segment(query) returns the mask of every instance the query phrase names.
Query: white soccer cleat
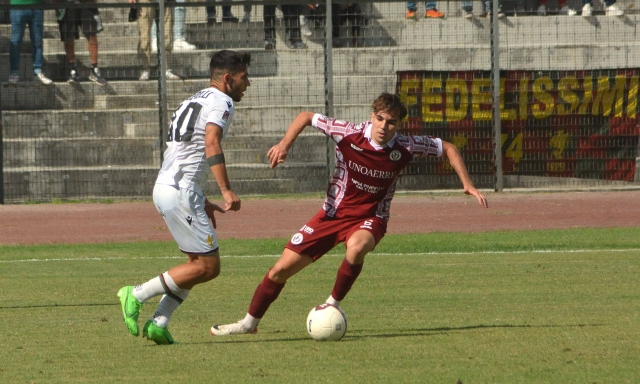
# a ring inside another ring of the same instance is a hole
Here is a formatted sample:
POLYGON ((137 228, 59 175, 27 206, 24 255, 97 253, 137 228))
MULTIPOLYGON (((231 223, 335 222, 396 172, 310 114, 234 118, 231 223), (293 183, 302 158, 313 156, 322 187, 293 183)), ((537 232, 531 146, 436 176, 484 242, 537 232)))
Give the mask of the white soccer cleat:
POLYGON ((607 7, 606 8, 606 16, 622 16, 624 13, 624 11, 614 4, 611 5, 607 7))
POLYGON ((582 17, 591 17, 592 15, 592 5, 589 3, 588 3, 584 5, 582 9, 582 17))
POLYGON ((242 319, 240 322, 229 324, 220 324, 212 326, 210 330, 211 335, 216 336, 222 336, 240 334, 253 334, 257 332, 257 327, 252 330, 247 329, 242 323, 242 319))

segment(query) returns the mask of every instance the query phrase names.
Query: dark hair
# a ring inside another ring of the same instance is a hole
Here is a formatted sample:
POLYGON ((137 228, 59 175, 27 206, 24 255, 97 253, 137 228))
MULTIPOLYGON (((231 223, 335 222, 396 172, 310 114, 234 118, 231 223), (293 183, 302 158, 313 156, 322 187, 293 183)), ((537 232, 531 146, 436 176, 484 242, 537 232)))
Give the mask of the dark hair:
POLYGON ((400 120, 404 119, 407 114, 407 108, 402 102, 399 96, 384 92, 377 99, 375 99, 371 106, 371 108, 374 113, 381 112, 386 112, 400 120))
POLYGON ((210 70, 211 78, 217 77, 225 73, 230 73, 232 76, 239 72, 247 69, 251 61, 251 54, 247 52, 242 53, 229 50, 222 50, 212 55, 210 63, 210 70))

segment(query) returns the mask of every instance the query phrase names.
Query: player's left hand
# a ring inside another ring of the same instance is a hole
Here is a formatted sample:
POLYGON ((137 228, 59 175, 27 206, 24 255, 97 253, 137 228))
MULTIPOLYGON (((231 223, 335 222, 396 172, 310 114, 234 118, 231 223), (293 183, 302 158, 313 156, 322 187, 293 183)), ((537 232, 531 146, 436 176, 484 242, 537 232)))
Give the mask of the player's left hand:
POLYGON ((488 208, 488 204, 486 199, 482 192, 473 187, 471 187, 464 190, 465 195, 466 194, 471 195, 476 197, 480 205, 484 206, 482 207, 488 208))
POLYGON ((217 205, 212 203, 207 200, 206 199, 204 209, 212 224, 214 229, 217 227, 216 221, 215 219, 214 212, 217 211, 221 213, 225 213, 225 210, 220 207, 217 205))

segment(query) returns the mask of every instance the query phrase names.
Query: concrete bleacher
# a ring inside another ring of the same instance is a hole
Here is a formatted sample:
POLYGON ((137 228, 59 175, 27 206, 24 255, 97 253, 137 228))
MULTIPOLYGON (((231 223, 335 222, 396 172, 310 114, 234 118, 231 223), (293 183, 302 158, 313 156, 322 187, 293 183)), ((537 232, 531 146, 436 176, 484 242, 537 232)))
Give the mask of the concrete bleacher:
MULTIPOLYGON (((59 197, 116 196, 149 196, 159 165, 158 83, 154 81, 139 82, 138 33, 137 24, 125 22, 128 9, 109 8, 101 11, 105 31, 99 35, 99 64, 109 85, 102 87, 85 80, 73 86, 65 82, 64 53, 53 11, 46 11, 45 36, 45 73, 56 81, 53 86, 45 86, 33 80, 29 37, 26 33, 21 60, 21 82, 16 86, 7 85, 9 69, 8 39, 11 25, 0 25, 0 100, 4 130, 4 173, 6 197, 15 201, 47 199, 47 194, 59 197)), ((196 51, 174 52, 172 69, 185 78, 166 82, 169 110, 206 85, 210 52, 223 48, 247 50, 252 53, 251 86, 237 108, 233 125, 224 144, 232 185, 239 194, 276 192, 287 193, 324 190, 326 183, 326 139, 308 129, 294 147, 288 162, 273 170, 265 162, 265 152, 281 138, 291 120, 302 110, 324 112, 324 65, 321 28, 305 41, 310 48, 298 51, 287 49, 283 42, 284 26, 278 26, 278 50, 263 50, 261 7, 254 7, 251 24, 218 23, 208 28, 203 7, 187 9, 187 40, 198 47, 196 51)), ((370 101, 382 91, 395 92, 396 72, 402 70, 490 70, 489 19, 480 17, 483 3, 476 1, 474 6, 476 17, 470 20, 459 17, 459 2, 440 2, 437 7, 448 15, 446 19, 409 21, 404 19, 404 3, 376 3, 363 6, 368 18, 358 47, 350 47, 351 39, 345 38, 347 47, 333 50, 335 116, 358 122, 368 118, 370 101)), ((629 67, 640 66, 640 37, 637 28, 640 16, 632 12, 640 7, 640 0, 619 3, 628 13, 622 17, 607 17, 598 13, 592 18, 553 16, 547 17, 511 15, 499 21, 501 65, 504 69, 568 70, 629 67)), ((76 41, 77 61, 88 68, 89 60, 85 38, 76 41)), ((233 6, 235 16, 242 16, 242 6, 233 6)), ((211 177, 209 192, 217 193, 215 182, 211 177)), ((575 10, 580 8, 579 3, 568 2, 575 10)), ((344 27, 343 36, 349 37, 349 28, 344 27)), ((595 3, 596 12, 602 10, 602 5, 595 3)))

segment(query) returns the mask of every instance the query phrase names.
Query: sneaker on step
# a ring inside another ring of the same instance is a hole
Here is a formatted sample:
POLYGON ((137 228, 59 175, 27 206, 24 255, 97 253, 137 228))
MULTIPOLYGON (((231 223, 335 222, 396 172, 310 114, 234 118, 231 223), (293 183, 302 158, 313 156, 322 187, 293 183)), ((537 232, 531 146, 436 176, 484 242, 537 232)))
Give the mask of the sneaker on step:
POLYGON ((589 3, 588 3, 584 5, 582 9, 582 17, 591 17, 592 15, 592 5, 589 3))
POLYGON ((570 8, 566 5, 565 5, 559 9, 559 15, 571 16, 575 16, 577 13, 574 9, 570 8))
POLYGON ((167 81, 168 80, 179 80, 182 78, 176 74, 170 69, 168 69, 165 73, 167 81))
POLYGON ((35 73, 35 78, 43 84, 45 85, 49 85, 52 84, 52 80, 47 77, 42 73, 37 73, 36 75, 35 73))
POLYGON ((237 23, 239 22, 239 19, 231 14, 227 14, 229 15, 223 15, 222 20, 222 22, 226 22, 237 23))
POLYGON ((142 70, 139 79, 139 81, 145 81, 149 80, 149 76, 150 74, 148 70, 142 70))
POLYGON ((257 327, 251 331, 243 326, 242 320, 238 322, 230 324, 222 325, 220 324, 212 326, 210 330, 211 335, 216 336, 223 336, 241 334, 253 334, 257 333, 257 327))
POLYGON ((176 343, 169 331, 167 327, 160 327, 155 324, 152 320, 148 320, 143 328, 143 337, 149 340, 154 342, 159 345, 167 345, 176 344, 176 343))
POLYGON ((444 18, 445 16, 446 15, 442 12, 437 11, 437 9, 430 9, 425 12, 425 18, 444 18))
POLYGON ((537 10, 537 11, 538 16, 546 16, 547 12, 546 7, 545 5, 540 5, 537 10))
POLYGON ((98 67, 94 67, 91 71, 91 72, 88 78, 92 81, 101 86, 107 85, 107 81, 101 76, 100 71, 98 67))
POLYGON ((67 77, 67 82, 71 84, 72 83, 78 83, 80 79, 78 73, 76 69, 71 69, 69 72, 68 79, 67 77))
POLYGON ((624 11, 620 9, 617 5, 613 4, 607 7, 606 8, 606 13, 605 11, 606 16, 622 16, 624 13, 624 11))
POLYGON ((416 11, 411 10, 407 10, 406 15, 406 19, 411 20, 417 20, 417 18, 416 11))
POLYGON ((10 74, 8 81, 10 85, 16 85, 19 81, 19 74, 15 74, 14 72, 14 74, 10 74))
POLYGON ((134 336, 139 336, 139 328, 137 322, 143 303, 137 300, 132 293, 133 289, 133 286, 127 286, 120 289, 117 294, 120 300, 125 324, 129 332, 134 336))
POLYGON ((173 52, 190 51, 197 49, 198 48, 194 45, 189 43, 185 40, 183 39, 178 39, 173 42, 173 52))
POLYGON ((463 16, 463 18, 469 19, 473 18, 473 14, 471 9, 464 9, 462 10, 463 16))
POLYGON ((276 48, 276 40, 274 39, 265 39, 265 50, 275 50, 276 48))
POLYGON ((298 39, 292 39, 286 41, 286 46, 291 49, 305 49, 308 47, 307 46, 302 40, 298 39))

